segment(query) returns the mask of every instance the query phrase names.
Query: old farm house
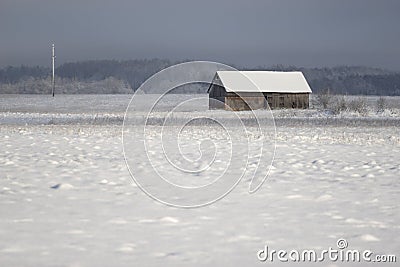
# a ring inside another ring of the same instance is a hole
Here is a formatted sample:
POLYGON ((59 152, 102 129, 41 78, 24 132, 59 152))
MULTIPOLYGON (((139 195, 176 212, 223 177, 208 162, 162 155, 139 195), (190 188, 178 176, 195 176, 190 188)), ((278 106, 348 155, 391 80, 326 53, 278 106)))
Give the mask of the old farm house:
POLYGON ((211 84, 208 89, 209 97, 209 109, 226 109, 239 110, 262 109, 267 107, 267 102, 271 109, 282 108, 309 108, 309 94, 312 92, 302 72, 255 71, 217 71, 211 84))

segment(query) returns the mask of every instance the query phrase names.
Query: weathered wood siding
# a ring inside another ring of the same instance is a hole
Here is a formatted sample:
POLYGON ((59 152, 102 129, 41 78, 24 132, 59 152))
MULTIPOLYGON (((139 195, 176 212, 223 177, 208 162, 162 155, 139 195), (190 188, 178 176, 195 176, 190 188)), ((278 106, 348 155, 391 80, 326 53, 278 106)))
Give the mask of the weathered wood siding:
POLYGON ((209 109, 224 109, 225 107, 225 101, 226 91, 224 87, 216 84, 212 84, 210 88, 209 95, 209 109))
POLYGON ((271 109, 288 108, 305 109, 309 108, 309 93, 260 93, 256 92, 234 93, 227 93, 224 87, 216 84, 211 84, 209 92, 209 109, 223 109, 240 111, 241 110, 251 110, 267 108, 267 103, 271 109))
POLYGON ((286 108, 291 108, 304 109, 309 108, 309 93, 264 93, 264 95, 271 109, 286 108))
POLYGON ((262 109, 266 108, 266 100, 263 94, 261 93, 241 93, 237 94, 233 93, 227 93, 226 97, 225 98, 225 109, 228 110, 240 111, 243 110, 251 110, 262 109))

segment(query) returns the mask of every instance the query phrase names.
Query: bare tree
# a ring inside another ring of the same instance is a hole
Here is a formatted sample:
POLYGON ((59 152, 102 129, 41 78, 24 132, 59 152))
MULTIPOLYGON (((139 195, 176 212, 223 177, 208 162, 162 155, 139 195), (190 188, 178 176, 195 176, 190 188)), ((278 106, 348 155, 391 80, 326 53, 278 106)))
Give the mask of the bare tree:
POLYGON ((349 105, 349 109, 353 111, 357 112, 362 115, 366 115, 368 112, 367 103, 365 98, 363 97, 357 97, 357 98, 350 101, 349 105))
POLYGON ((385 111, 385 110, 387 107, 386 99, 385 98, 381 96, 377 101, 377 112, 381 112, 385 111))
POLYGON ((334 98, 333 99, 331 104, 333 113, 335 114, 339 114, 343 111, 349 110, 348 109, 348 104, 345 98, 345 96, 341 95, 343 96, 338 96, 334 98))
POLYGON ((323 109, 327 109, 332 100, 332 95, 329 88, 327 89, 321 90, 320 92, 316 94, 315 103, 314 103, 315 105, 323 108, 323 109))

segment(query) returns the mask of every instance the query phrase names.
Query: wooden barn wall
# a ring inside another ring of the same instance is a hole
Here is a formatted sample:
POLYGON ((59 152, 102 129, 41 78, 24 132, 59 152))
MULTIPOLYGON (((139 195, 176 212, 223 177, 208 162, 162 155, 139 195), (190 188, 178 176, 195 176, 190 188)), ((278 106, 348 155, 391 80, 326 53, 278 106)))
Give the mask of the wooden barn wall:
POLYGON ((225 97, 215 97, 213 98, 209 97, 209 109, 224 109, 225 107, 225 97))
POLYGON ((271 109, 288 108, 304 109, 309 108, 309 93, 264 93, 250 92, 235 94, 237 93, 226 92, 224 86, 212 85, 209 94, 209 109, 226 109, 239 110, 262 109, 267 107, 267 102, 271 109), (226 107, 227 104, 230 108, 226 107))
POLYGON ((262 96, 229 96, 230 97, 226 97, 225 102, 226 106, 225 109, 230 110, 238 111, 245 110, 249 110, 264 109, 266 106, 266 102, 264 97, 262 96))
POLYGON ((271 109, 286 108, 291 108, 304 109, 309 108, 309 94, 307 93, 285 93, 287 94, 281 93, 264 93, 264 95, 271 109))
POLYGON ((219 85, 213 84, 212 83, 209 93, 209 108, 212 109, 224 109, 225 107, 225 100, 226 92, 224 87, 219 85))

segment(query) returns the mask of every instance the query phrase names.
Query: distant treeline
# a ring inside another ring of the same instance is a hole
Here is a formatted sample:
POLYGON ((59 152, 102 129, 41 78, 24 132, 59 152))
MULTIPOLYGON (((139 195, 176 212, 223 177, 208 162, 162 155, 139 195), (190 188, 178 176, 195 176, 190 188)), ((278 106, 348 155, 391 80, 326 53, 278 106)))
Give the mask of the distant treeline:
MULTIPOLYGON (((176 63, 168 60, 160 59, 152 59, 150 60, 128 60, 124 61, 110 60, 95 60, 61 64, 56 70, 57 78, 56 90, 61 93, 131 93, 139 87, 144 81, 157 72, 176 63)), ((328 89, 333 93, 357 95, 400 95, 400 73, 374 68, 345 66, 329 68, 306 68, 276 65, 269 67, 263 67, 251 68, 255 70, 302 71, 306 77, 314 93, 328 89)), ((51 69, 47 67, 31 67, 25 66, 13 67, 0 68, 0 93, 23 93, 42 94, 51 92, 51 69)), ((199 87, 187 87, 186 91, 182 92, 204 93, 206 89, 199 89, 199 87)))
POLYGON ((330 68, 302 68, 291 66, 282 66, 278 65, 270 68, 263 68, 266 69, 284 71, 302 71, 310 85, 314 93, 317 93, 328 89, 333 93, 339 94, 360 95, 389 95, 391 96, 400 95, 400 73, 385 70, 377 68, 363 67, 358 67, 342 66, 330 68))

